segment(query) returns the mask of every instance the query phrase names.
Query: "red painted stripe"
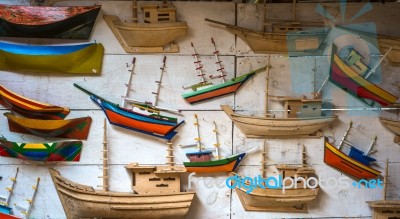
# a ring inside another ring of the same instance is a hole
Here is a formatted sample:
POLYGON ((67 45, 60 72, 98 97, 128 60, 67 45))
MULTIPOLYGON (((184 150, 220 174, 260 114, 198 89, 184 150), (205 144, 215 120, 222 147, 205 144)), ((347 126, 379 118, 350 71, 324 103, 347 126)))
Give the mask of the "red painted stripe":
POLYGON ((223 87, 219 89, 208 92, 198 95, 191 97, 186 98, 186 102, 187 101, 190 103, 196 102, 224 95, 236 92, 242 83, 238 83, 227 87, 223 87))

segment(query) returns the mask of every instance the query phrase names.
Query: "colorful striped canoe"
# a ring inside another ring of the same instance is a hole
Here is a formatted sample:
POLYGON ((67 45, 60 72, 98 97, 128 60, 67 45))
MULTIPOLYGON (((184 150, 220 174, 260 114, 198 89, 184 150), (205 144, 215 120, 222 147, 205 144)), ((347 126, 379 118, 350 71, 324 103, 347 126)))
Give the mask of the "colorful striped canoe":
POLYGON ((201 162, 185 162, 183 163, 185 167, 188 172, 205 173, 227 172, 232 172, 239 164, 242 160, 245 155, 245 153, 240 153, 242 154, 233 155, 227 158, 223 159, 209 161, 201 162))
POLYGON ((49 161, 47 162, 56 161, 79 161, 82 145, 82 141, 67 141, 61 142, 39 143, 20 143, 8 141, 4 138, 0 138, 0 156, 17 158, 25 160, 44 161, 49 161))
POLYGON ((196 86, 192 87, 193 91, 182 94, 182 96, 188 103, 192 104, 212 99, 218 97, 234 93, 249 79, 259 72, 265 70, 265 67, 256 70, 232 79, 224 83, 220 84, 214 85, 196 86))
POLYGON ((51 119, 55 120, 60 119, 64 119, 70 111, 68 108, 61 107, 39 102, 22 96, 7 89, 4 86, 0 85, 0 104, 25 117, 31 118, 42 119, 51 119))
MULTIPOLYGON (((356 72, 349 66, 336 54, 337 48, 334 43, 332 46, 332 51, 330 73, 330 81, 349 93, 354 96, 360 99, 364 102, 367 103, 364 99, 368 99, 378 103, 384 106, 387 106, 393 104, 397 101, 398 97, 395 96, 384 90, 372 83, 368 81, 356 72)), ((373 103, 367 105, 373 105, 373 103)))
POLYGON ((0 70, 13 71, 30 71, 34 72, 57 73, 89 74, 97 74, 101 72, 101 70, 104 48, 102 44, 94 43, 75 45, 53 46, 39 46, 15 44, 0 42, 0 66, 0 70))
POLYGON ((89 117, 84 117, 67 120, 46 120, 32 119, 14 116, 12 113, 4 113, 8 120, 9 128, 10 131, 15 132, 40 136, 45 137, 57 137, 77 139, 81 140, 83 139, 87 139, 92 119, 89 117))
POLYGON ((352 158, 345 154, 328 142, 328 138, 325 138, 324 157, 324 162, 329 165, 357 179, 373 179, 378 177, 381 172, 370 167, 352 158))
POLYGON ((15 37, 38 38, 53 38, 76 39, 89 39, 94 24, 101 7, 102 6, 78 6, 58 7, 36 6, 8 5, 0 5, 0 37, 15 37))

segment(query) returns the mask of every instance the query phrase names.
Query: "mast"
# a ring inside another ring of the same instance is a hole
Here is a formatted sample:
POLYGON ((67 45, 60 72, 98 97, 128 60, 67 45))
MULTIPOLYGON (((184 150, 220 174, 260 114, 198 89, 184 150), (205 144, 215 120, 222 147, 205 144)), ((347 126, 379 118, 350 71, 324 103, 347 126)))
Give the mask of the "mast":
POLYGON ((19 171, 19 167, 17 167, 16 170, 14 177, 12 177, 10 178, 11 182, 12 183, 10 187, 6 187, 6 189, 8 192, 7 196, 5 197, 0 197, 0 204, 1 204, 8 207, 10 202, 11 197, 13 193, 14 188, 16 183, 16 179, 19 171))
POLYGON ((34 191, 33 192, 31 199, 29 199, 25 200, 29 203, 28 208, 24 208, 15 204, 16 208, 20 210, 22 214, 24 214, 26 219, 28 219, 30 218, 31 208, 32 210, 34 200, 36 196, 38 185, 39 187, 40 177, 38 177, 36 181, 36 184, 33 186, 32 187, 34 191))
POLYGON ((102 157, 103 163, 103 175, 98 177, 103 179, 103 185, 98 187, 102 187, 104 192, 108 192, 109 190, 109 175, 108 168, 109 170, 108 163, 108 157, 107 138, 107 125, 106 120, 104 117, 103 134, 103 140, 102 145, 103 143, 103 151, 102 149, 103 155, 103 159, 102 157))
POLYGON ((386 57, 392 49, 392 47, 390 47, 388 51, 385 53, 383 57, 379 59, 378 63, 366 74, 365 79, 368 79, 371 74, 375 73, 376 70, 381 63, 386 57))
POLYGON ((302 167, 306 167, 307 165, 307 156, 305 146, 303 143, 302 148, 302 167))
POLYGON ((348 134, 350 129, 352 126, 353 122, 351 120, 349 124, 349 125, 344 134, 341 140, 340 141, 338 148, 340 151, 343 145, 346 141, 347 140, 345 140, 348 134))
POLYGON ((212 37, 211 39, 214 49, 213 53, 215 58, 215 63, 217 67, 217 72, 221 72, 220 73, 219 75, 210 75, 209 78, 211 79, 218 78, 222 78, 223 83, 227 82, 226 81, 225 76, 227 75, 223 73, 224 68, 221 64, 222 61, 220 61, 219 56, 219 52, 216 47, 216 45, 212 37))
POLYGON ((376 150, 374 148, 375 145, 377 140, 377 136, 375 136, 369 148, 366 153, 368 155, 369 155, 375 152, 376 150))
POLYGON ((167 161, 166 163, 168 167, 166 167, 170 170, 173 170, 175 164, 174 160, 173 149, 172 142, 170 139, 167 143, 168 148, 167 149, 167 154, 166 159, 167 157, 167 161))
POLYGON ((218 132, 217 125, 215 121, 213 121, 214 127, 213 131, 215 134, 215 141, 216 143, 214 145, 216 153, 216 154, 215 158, 218 159, 222 158, 221 157, 219 153, 219 148, 220 144, 218 140, 218 134, 219 134, 218 132))
POLYGON ((156 92, 153 92, 151 93, 155 95, 153 103, 154 108, 155 107, 157 107, 158 103, 158 98, 161 86, 163 75, 165 70, 166 60, 166 56, 164 56, 163 61, 162 67, 160 67, 161 71, 160 77, 158 81, 154 81, 157 83, 157 88, 156 92))
POLYGON ((196 129, 197 137, 194 138, 194 139, 196 143, 196 147, 197 147, 200 153, 202 150, 201 140, 200 135, 199 126, 197 114, 194 114, 195 122, 194 120, 194 125, 196 129))
POLYGON ((128 71, 130 75, 128 81, 128 83, 124 85, 126 86, 125 95, 121 97, 123 98, 122 105, 123 108, 126 108, 127 102, 128 102, 127 99, 129 97, 129 93, 131 89, 131 85, 132 77, 134 73, 134 70, 136 59, 134 56, 132 62, 130 69, 128 65, 128 71))
POLYGON ((387 183, 388 179, 388 167, 389 159, 386 159, 385 170, 384 182, 383 195, 383 200, 387 200, 387 187, 388 181, 387 183))
POLYGON ((200 81, 199 83, 191 84, 193 85, 182 86, 182 88, 187 89, 187 88, 191 88, 192 86, 206 84, 207 82, 205 76, 205 75, 202 70, 203 66, 201 63, 201 61, 199 59, 199 54, 197 54, 194 46, 192 42, 191 41, 191 45, 193 53, 192 56, 193 56, 195 61, 194 62, 196 71, 198 72, 197 75, 199 78, 200 76, 200 81))
POLYGON ((260 163, 261 165, 261 169, 260 167, 261 175, 264 178, 268 177, 266 175, 267 166, 266 165, 267 160, 266 162, 266 139, 264 139, 263 150, 262 148, 261 159, 260 163))
POLYGON ((269 113, 268 113, 269 97, 269 75, 271 66, 270 63, 270 55, 268 55, 268 62, 266 68, 267 68, 266 83, 266 88, 265 101, 266 99, 265 108, 265 116, 268 117, 269 113))
POLYGON ((138 9, 137 5, 137 1, 136 0, 132 0, 132 22, 134 23, 138 23, 138 18, 137 7, 138 9))

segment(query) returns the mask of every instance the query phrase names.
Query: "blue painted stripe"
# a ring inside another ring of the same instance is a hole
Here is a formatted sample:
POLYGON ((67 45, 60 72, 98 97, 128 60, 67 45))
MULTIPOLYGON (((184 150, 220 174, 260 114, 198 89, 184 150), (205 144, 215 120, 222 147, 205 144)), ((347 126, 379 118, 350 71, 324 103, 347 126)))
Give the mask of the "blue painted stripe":
POLYGON ((39 46, 31 45, 13 44, 2 42, 0 42, 0 50, 6 51, 6 52, 18 54, 23 55, 61 55, 71 53, 80 50, 89 46, 93 45, 94 43, 75 45, 53 46, 39 46))

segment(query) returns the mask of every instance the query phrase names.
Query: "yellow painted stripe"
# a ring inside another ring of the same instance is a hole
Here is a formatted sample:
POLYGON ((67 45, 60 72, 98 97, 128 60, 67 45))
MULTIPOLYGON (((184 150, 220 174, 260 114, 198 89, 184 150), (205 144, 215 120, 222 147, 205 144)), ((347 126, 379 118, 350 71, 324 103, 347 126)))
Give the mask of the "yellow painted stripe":
MULTIPOLYGON (((27 103, 14 98, 14 97, 11 96, 1 91, 0 90, 0 95, 1 95, 6 98, 15 101, 13 102, 17 102, 21 104, 29 107, 33 109, 43 109, 40 107, 34 106, 27 103)), ((28 98, 23 97, 13 92, 8 90, 8 91, 12 93, 16 96, 20 97, 20 98, 28 100, 32 102, 46 106, 50 106, 50 107, 53 105, 50 105, 32 100, 28 98)))
POLYGON ((340 152, 336 147, 332 146, 329 142, 325 141, 325 146, 331 151, 335 154, 342 158, 343 159, 355 165, 372 173, 378 175, 380 174, 380 172, 373 169, 365 165, 364 165, 349 157, 340 152))
POLYGON ((41 143, 27 143, 26 145, 25 143, 24 149, 46 149, 46 147, 41 143))
POLYGON ((348 66, 335 54, 334 57, 334 61, 343 72, 358 83, 359 84, 364 87, 368 90, 388 101, 394 103, 397 99, 397 97, 389 93, 375 85, 366 80, 358 74, 348 66))

